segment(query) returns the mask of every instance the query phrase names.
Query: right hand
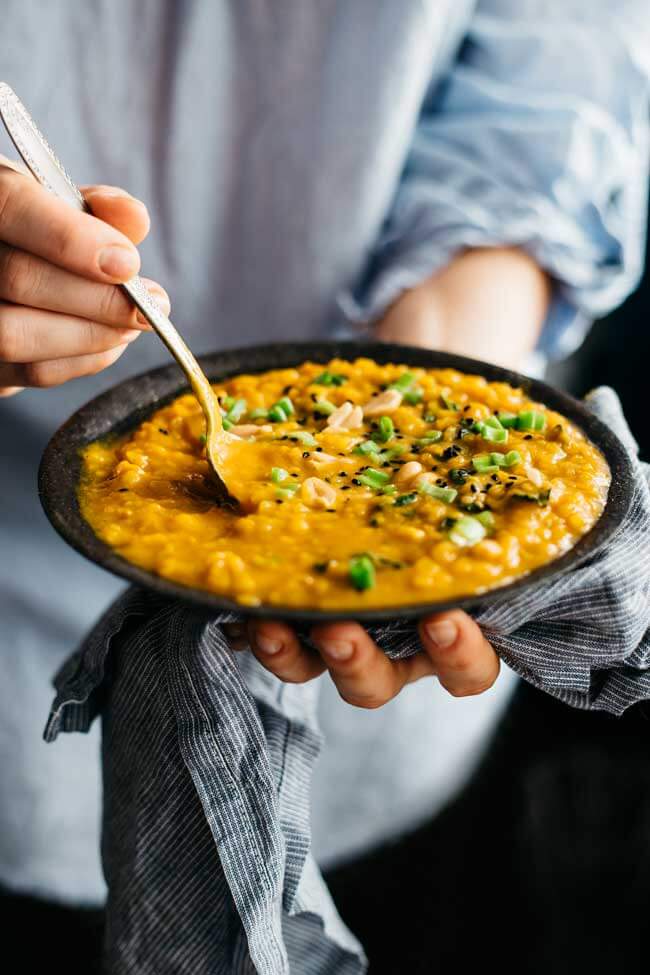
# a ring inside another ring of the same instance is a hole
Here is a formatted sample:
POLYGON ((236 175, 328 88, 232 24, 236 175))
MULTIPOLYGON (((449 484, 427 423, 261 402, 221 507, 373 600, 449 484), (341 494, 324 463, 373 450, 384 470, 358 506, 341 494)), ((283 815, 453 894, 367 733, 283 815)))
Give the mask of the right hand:
MULTIPOLYGON (((51 387, 81 376, 94 374, 111 365, 141 332, 150 328, 117 284, 127 281, 139 271, 140 261, 136 246, 146 237, 150 225, 146 206, 121 189, 108 186, 85 187, 82 191, 94 215, 78 211, 53 195, 6 158, 0 155, 0 396, 9 396, 25 387, 51 387)), ((170 304, 167 294, 157 283, 144 279, 146 286, 165 313, 169 314, 170 304)))

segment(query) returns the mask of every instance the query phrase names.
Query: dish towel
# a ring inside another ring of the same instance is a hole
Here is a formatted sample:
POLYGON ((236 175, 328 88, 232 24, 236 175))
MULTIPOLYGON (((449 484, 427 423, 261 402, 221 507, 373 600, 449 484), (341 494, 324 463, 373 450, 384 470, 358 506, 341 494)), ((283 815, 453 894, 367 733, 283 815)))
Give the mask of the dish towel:
MULTIPOLYGON (((221 975, 358 975, 367 969, 363 949, 339 917, 310 851, 310 776, 321 742, 315 714, 318 680, 304 685, 285 685, 263 669, 248 652, 232 653, 221 626, 236 616, 210 617, 184 604, 131 588, 111 607, 55 679, 57 693, 44 735, 52 742, 60 731, 86 731, 99 713, 103 721, 104 814, 102 851, 108 890, 105 960, 110 975, 221 975)), ((573 571, 521 594, 505 594, 476 616, 502 659, 523 678, 575 707, 599 709, 619 715, 633 703, 650 697, 650 468, 642 466, 615 392, 603 387, 588 396, 589 407, 613 428, 633 456, 638 477, 633 505, 621 529, 605 549, 573 571)), ((391 658, 409 656, 419 649, 414 626, 396 621, 372 633, 391 658)))

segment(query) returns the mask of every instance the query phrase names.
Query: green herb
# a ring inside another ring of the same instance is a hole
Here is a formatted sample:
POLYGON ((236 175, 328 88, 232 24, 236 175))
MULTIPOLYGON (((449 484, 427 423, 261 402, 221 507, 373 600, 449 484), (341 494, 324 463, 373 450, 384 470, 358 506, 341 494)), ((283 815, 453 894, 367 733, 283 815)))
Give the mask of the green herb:
POLYGON ((375 459, 383 463, 388 462, 402 455, 406 450, 406 448, 400 445, 395 446, 387 449, 375 455, 374 454, 375 459))
POLYGON ((349 577, 353 587, 359 591, 364 591, 374 586, 375 582, 375 568, 372 559, 365 553, 360 555, 352 556, 349 561, 349 577))
POLYGON ((473 516, 463 516, 457 520, 449 532, 449 539, 455 544, 459 546, 471 546, 482 540, 487 535, 487 530, 478 517, 473 516))
POLYGON ((221 404, 226 411, 229 411, 235 403, 235 398, 231 396, 226 396, 223 400, 221 404))
POLYGON ((376 442, 369 440, 367 441, 363 441, 354 448, 353 453, 365 456, 378 453, 380 449, 376 442))
POLYGON ((312 383, 327 386, 340 386, 347 382, 348 378, 346 375, 332 373, 326 370, 314 379, 312 383))
POLYGON ((264 419, 268 418, 268 411, 264 408, 256 408, 250 412, 249 417, 250 420, 264 419))
POLYGON ((540 432, 544 430, 546 425, 546 419, 543 413, 533 410, 528 410, 519 412, 517 420, 517 429, 527 431, 535 431, 540 432))
POLYGON ((493 464, 495 464, 500 467, 504 467, 508 468, 522 462, 521 461, 521 457, 518 451, 512 450, 505 454, 496 452, 494 452, 489 455, 493 464))
POLYGON ((548 502, 550 498, 550 488, 535 492, 531 490, 521 489, 516 489, 512 491, 510 497, 525 501, 536 503, 541 506, 545 506, 548 502))
POLYGON ((362 484, 370 487, 374 489, 379 489, 384 487, 390 480, 390 476, 382 471, 377 470, 373 468, 368 468, 367 470, 361 473, 357 474, 355 479, 362 484))
POLYGON ((420 492, 445 503, 452 503, 456 498, 458 493, 455 489, 449 488, 444 488, 437 485, 432 485, 425 482, 423 482, 417 487, 420 492))
POLYGON ((397 493, 397 487, 391 484, 388 484, 380 489, 381 493, 387 495, 393 495, 397 493))
POLYGON ((518 419, 518 415, 510 412, 504 411, 498 413, 497 416, 501 424, 505 428, 513 428, 517 426, 518 419))
POLYGON ((380 442, 385 443, 391 439, 394 435, 394 425, 392 419, 387 416, 381 416, 378 422, 378 428, 373 435, 374 439, 380 442))
POLYGON ((200 434, 198 438, 200 444, 205 445, 207 442, 207 438, 205 434, 200 434))
POLYGON ((481 454, 479 455, 475 455, 472 459, 472 465, 477 473, 486 474, 497 472, 499 468, 497 464, 494 463, 492 454, 481 454))
POLYGON ((317 442, 311 433, 307 431, 296 430, 288 433, 289 440, 300 442, 306 446, 313 447, 317 446, 317 442))
POLYGON ((287 500, 293 497, 294 493, 300 489, 300 484, 289 483, 285 486, 276 488, 276 498, 283 500, 287 500))
POLYGON ((336 407, 331 403, 325 400, 319 400, 314 403, 312 408, 315 413, 325 416, 329 416, 335 411, 336 407))
POLYGON ((461 468, 454 468, 450 469, 448 475, 452 482, 459 484, 463 484, 472 473, 469 469, 460 467, 461 468))
POLYGON ((273 467, 271 470, 271 479, 275 484, 279 484, 285 480, 289 477, 289 473, 285 469, 277 467, 273 467))
POLYGON ((243 399, 232 400, 232 401, 225 418, 231 424, 237 424, 246 412, 247 410, 247 401, 243 399))
POLYGON ((286 422, 288 419, 288 415, 280 406, 276 404, 269 409, 268 414, 268 419, 274 422, 286 422))
POLYGON ((390 389, 395 389, 403 393, 404 393, 410 389, 415 381, 415 375, 409 372, 405 372, 395 381, 389 384, 387 388, 390 389))
POLYGON ((403 400, 410 405, 416 405, 423 401, 424 392, 421 387, 417 386, 414 386, 403 393, 403 400))
POLYGON ((477 520, 490 532, 494 530, 495 526, 495 519, 493 514, 490 510, 486 510, 477 515, 477 520))
POLYGON ((442 438, 443 434, 442 431, 433 430, 429 432, 423 437, 416 440, 416 445, 423 447, 427 446, 431 444, 439 442, 442 438))
POLYGON ((223 428, 225 431, 229 431, 231 429, 234 424, 228 419, 229 418, 225 416, 223 417, 222 418, 222 424, 223 428))
POLYGON ((450 399, 444 393, 440 393, 440 401, 442 405, 445 409, 453 411, 457 411, 460 409, 459 405, 450 399))
POLYGON ((418 500, 418 492, 411 492, 410 493, 401 495, 395 499, 394 504, 399 507, 406 506, 412 504, 418 500))

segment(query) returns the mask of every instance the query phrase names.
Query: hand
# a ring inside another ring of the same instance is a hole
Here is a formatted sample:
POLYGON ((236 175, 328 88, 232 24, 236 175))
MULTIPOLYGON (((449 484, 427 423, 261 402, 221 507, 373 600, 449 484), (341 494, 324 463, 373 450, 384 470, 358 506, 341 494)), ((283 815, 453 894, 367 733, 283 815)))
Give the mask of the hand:
POLYGON ((405 660, 391 661, 359 624, 352 622, 333 623, 312 628, 310 637, 318 652, 301 644, 293 630, 283 623, 272 621, 250 622, 245 635, 242 629, 230 628, 231 643, 235 649, 244 649, 249 644, 258 661, 278 678, 291 683, 303 683, 328 670, 342 698, 350 704, 364 708, 376 708, 386 703, 398 694, 404 686, 426 676, 437 676, 440 683, 456 698, 480 694, 494 684, 499 672, 499 659, 475 622, 463 612, 454 610, 426 617, 419 623, 419 633, 422 651, 405 660))
MULTIPOLYGON (((149 219, 145 206, 123 190, 107 186, 88 186, 83 192, 95 215, 79 212, 51 194, 4 157, 0 156, 0 396, 10 395, 27 386, 50 387, 80 376, 94 374, 114 363, 141 331, 149 328, 117 284, 128 280, 139 271, 140 259, 135 246, 148 235, 149 219)), ((153 281, 145 281, 151 293, 167 314, 170 302, 164 290, 153 281)))

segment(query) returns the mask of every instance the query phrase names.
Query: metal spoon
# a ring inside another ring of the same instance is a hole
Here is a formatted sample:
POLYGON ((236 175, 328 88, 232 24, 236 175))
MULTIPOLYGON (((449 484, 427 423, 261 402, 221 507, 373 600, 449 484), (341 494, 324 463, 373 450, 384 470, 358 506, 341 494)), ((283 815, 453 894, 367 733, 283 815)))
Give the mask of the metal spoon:
MULTIPOLYGON (((223 426, 219 405, 209 382, 192 353, 170 320, 154 301, 138 275, 120 286, 144 315, 184 372, 204 414, 206 425, 206 455, 214 481, 215 493, 220 503, 236 506, 238 502, 230 493, 218 469, 223 466, 230 439, 223 426)), ((37 181, 56 196, 82 212, 91 212, 80 191, 71 179, 18 97, 6 83, 0 82, 0 116, 16 149, 37 181)))

